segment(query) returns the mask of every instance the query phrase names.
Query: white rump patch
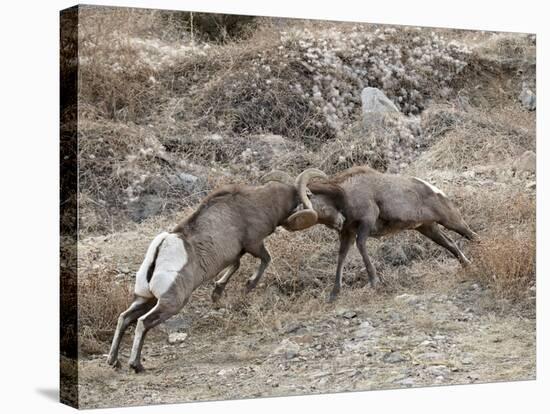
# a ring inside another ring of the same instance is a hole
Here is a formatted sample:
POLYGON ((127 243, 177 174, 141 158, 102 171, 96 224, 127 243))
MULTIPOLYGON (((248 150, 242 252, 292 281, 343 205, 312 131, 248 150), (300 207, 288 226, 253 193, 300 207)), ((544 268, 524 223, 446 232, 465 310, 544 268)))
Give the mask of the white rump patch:
POLYGON ((136 275, 135 288, 134 290, 136 295, 144 297, 153 297, 153 295, 149 288, 149 285, 147 281, 147 273, 149 268, 153 262, 156 250, 159 245, 166 237, 170 233, 164 232, 155 237, 149 246, 146 253, 144 260, 141 265, 136 275))
POLYGON ((431 189, 434 193, 441 194, 441 195, 446 197, 445 193, 433 185, 419 178, 415 177, 412 177, 415 179, 421 182, 431 189))
POLYGON ((150 291, 158 298, 167 291, 174 282, 179 273, 188 261, 187 253, 182 239, 175 234, 167 234, 160 248, 156 261, 154 272, 150 281, 149 286, 150 291))

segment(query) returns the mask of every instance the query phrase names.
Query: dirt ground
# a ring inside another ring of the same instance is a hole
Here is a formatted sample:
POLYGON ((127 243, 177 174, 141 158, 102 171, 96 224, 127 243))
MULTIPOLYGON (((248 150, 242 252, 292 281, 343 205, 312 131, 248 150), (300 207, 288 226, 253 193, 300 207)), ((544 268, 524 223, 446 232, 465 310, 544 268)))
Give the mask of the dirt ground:
MULTIPOLYGON (((103 354, 80 360, 79 388, 81 408, 89 408, 292 395, 521 380, 532 380, 536 377, 534 296, 529 306, 517 307, 505 300, 496 298, 491 292, 463 275, 459 266, 451 260, 433 264, 434 275, 428 276, 430 289, 398 292, 373 292, 369 287, 349 288, 336 304, 328 304, 320 297, 318 312, 298 314, 282 323, 266 324, 262 327, 247 327, 236 331, 214 322, 229 316, 232 311, 223 305, 200 311, 197 306, 206 306, 211 286, 206 286, 195 292, 194 303, 162 327, 151 331, 144 348, 145 373, 135 374, 126 367, 131 335, 127 334, 121 350, 122 368, 116 370, 107 365, 103 354), (169 344, 168 334, 182 331, 190 332, 182 343, 169 344), (197 329, 190 329, 190 325, 199 325, 197 329)), ((269 295, 270 291, 261 283, 253 295, 269 295)))

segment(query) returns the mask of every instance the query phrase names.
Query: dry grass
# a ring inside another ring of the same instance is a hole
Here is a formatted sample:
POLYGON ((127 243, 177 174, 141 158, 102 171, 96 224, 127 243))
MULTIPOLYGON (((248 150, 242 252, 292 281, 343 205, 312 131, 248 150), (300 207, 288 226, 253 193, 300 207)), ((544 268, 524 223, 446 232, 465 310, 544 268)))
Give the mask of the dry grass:
POLYGON ((79 278, 78 293, 79 339, 79 353, 99 353, 105 351, 104 346, 110 340, 120 314, 128 307, 133 289, 128 283, 124 282, 115 283, 112 271, 110 273, 105 265, 100 265, 79 278))
POLYGON ((491 236, 484 236, 481 241, 470 249, 471 255, 475 262, 475 266, 470 270, 471 276, 482 280, 486 283, 495 288, 500 295, 517 300, 525 300, 529 293, 529 289, 535 285, 535 262, 536 248, 535 232, 516 232, 498 233, 491 236))
POLYGON ((423 129, 429 140, 426 145, 433 145, 428 153, 424 154, 420 159, 424 169, 437 169, 446 168, 459 170, 482 164, 492 164, 498 162, 506 162, 518 156, 526 150, 534 150, 535 144, 534 115, 518 112, 516 105, 489 109, 484 107, 476 108, 469 108, 467 112, 452 106, 446 105, 433 107, 423 115, 423 129))

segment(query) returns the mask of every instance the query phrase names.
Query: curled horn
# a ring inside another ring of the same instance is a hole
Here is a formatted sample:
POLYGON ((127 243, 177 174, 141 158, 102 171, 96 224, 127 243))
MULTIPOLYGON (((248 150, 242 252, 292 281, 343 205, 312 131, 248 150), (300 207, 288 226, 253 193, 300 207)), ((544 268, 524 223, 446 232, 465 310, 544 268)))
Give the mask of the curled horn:
POLYGON ((304 205, 305 209, 312 210, 312 206, 311 202, 308 197, 307 192, 307 185, 310 180, 314 178, 327 178, 327 175, 323 171, 314 168, 310 168, 303 171, 302 173, 298 175, 295 181, 295 185, 298 191, 301 200, 304 205))
POLYGON ((260 182, 261 184, 265 184, 271 181, 276 181, 287 184, 292 185, 293 181, 290 175, 283 171, 277 170, 272 170, 264 175, 260 178, 260 182))
POLYGON ((284 225, 287 230, 294 231, 303 230, 316 224, 318 217, 307 194, 307 185, 310 180, 314 178, 327 178, 326 174, 322 171, 314 168, 311 168, 304 171, 296 178, 295 183, 300 199, 304 205, 304 209, 292 214, 287 220, 284 225))

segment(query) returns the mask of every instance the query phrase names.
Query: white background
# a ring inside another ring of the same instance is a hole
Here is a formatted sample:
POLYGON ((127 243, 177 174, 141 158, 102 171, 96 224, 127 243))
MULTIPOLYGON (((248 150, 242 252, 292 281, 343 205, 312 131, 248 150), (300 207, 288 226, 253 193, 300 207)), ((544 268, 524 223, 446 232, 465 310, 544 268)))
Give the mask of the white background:
MULTIPOLYGON (((0 164, 1 178, 0 290, 2 294, 0 320, 0 381, 0 406, 3 412, 68 412, 73 410, 57 402, 58 378, 58 109, 58 38, 59 10, 74 5, 71 1, 49 0, 48 1, 4 2, 0 15, 1 131, 0 164)), ((393 0, 377 2, 338 0, 324 1, 273 0, 269 1, 221 0, 137 1, 87 1, 86 3, 281 16, 478 29, 517 31, 537 33, 538 95, 537 109, 538 207, 537 256, 538 282, 537 359, 537 381, 323 395, 319 396, 277 398, 103 410, 97 412, 205 413, 222 410, 226 413, 243 413, 306 411, 326 412, 345 411, 448 413, 495 412, 501 413, 542 412, 549 399, 548 365, 542 344, 548 345, 548 330, 543 329, 548 320, 548 307, 544 304, 548 291, 544 277, 548 268, 548 238, 541 229, 548 229, 548 220, 542 212, 548 211, 548 157, 548 116, 542 97, 549 97, 548 86, 548 12, 544 10, 544 1, 488 1, 456 0, 452 2, 409 0, 393 0)))

